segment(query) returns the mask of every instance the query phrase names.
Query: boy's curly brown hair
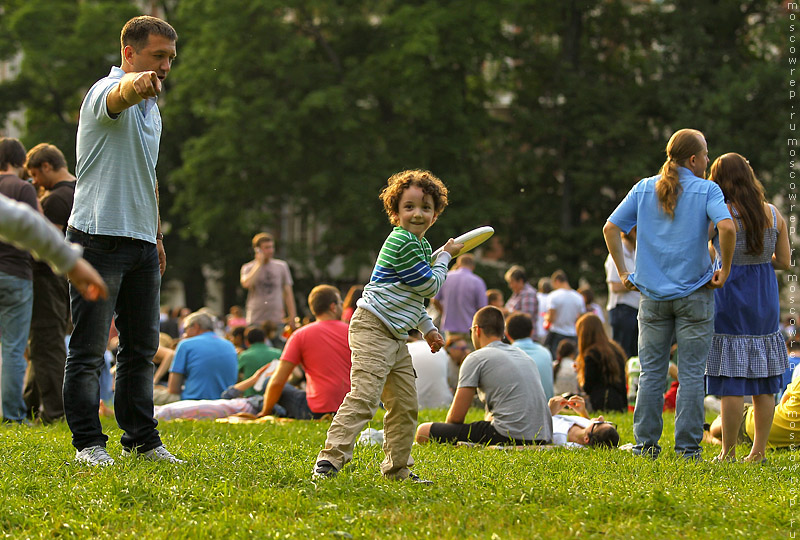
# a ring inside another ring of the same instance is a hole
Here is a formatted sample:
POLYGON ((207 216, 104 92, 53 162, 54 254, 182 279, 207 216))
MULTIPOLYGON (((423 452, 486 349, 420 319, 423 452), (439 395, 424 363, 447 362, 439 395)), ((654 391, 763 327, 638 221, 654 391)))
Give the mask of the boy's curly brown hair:
POLYGON ((443 182, 429 171, 416 169, 403 171, 393 175, 388 179, 387 186, 383 188, 379 197, 383 202, 385 211, 393 225, 398 225, 399 203, 404 191, 411 186, 419 186, 425 194, 432 196, 437 217, 448 204, 448 191, 443 182))

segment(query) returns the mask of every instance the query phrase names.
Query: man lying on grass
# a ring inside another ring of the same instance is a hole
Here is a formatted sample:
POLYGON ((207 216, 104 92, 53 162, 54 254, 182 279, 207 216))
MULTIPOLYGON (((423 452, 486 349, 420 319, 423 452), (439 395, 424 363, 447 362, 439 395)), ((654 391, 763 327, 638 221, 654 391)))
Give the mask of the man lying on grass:
POLYGON ((553 423, 538 371, 534 362, 520 349, 504 343, 500 340, 505 333, 503 313, 495 306, 485 306, 474 315, 471 336, 475 350, 464 359, 460 366, 458 387, 444 423, 424 423, 419 426, 416 433, 416 441, 421 444, 431 440, 445 442, 468 442, 484 444, 546 444, 551 442, 553 434, 553 423), (464 425, 464 420, 476 391, 486 406, 486 420, 464 425))

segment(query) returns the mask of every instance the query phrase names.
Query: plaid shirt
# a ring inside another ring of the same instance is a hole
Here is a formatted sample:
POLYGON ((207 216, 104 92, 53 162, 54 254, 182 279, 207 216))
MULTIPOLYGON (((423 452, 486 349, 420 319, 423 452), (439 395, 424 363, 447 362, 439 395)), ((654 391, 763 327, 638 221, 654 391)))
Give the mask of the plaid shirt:
POLYGON ((519 311, 530 315, 535 329, 539 315, 538 302, 536 290, 528 283, 525 283, 522 290, 518 293, 513 293, 504 307, 510 312, 519 311))

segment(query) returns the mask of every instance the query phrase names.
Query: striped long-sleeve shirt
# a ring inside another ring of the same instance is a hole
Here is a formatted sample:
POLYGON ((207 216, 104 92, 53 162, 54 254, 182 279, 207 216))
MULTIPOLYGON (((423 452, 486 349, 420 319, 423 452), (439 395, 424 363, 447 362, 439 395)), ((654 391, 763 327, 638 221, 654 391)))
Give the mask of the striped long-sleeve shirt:
POLYGON ((418 328, 424 335, 436 328, 424 307, 424 298, 433 298, 444 282, 451 257, 447 252, 442 253, 437 259, 434 265, 430 264, 432 252, 429 242, 400 227, 395 227, 383 244, 369 282, 366 286, 357 306, 370 311, 383 321, 391 332, 400 339, 407 339, 409 329, 418 328))

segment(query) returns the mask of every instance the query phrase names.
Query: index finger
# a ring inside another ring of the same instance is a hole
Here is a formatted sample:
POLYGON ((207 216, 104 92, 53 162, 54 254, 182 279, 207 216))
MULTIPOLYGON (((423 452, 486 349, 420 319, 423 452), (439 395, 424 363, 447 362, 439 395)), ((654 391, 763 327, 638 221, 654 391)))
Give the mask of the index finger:
POLYGON ((161 93, 161 82, 157 75, 155 71, 148 72, 151 84, 156 94, 161 93))

